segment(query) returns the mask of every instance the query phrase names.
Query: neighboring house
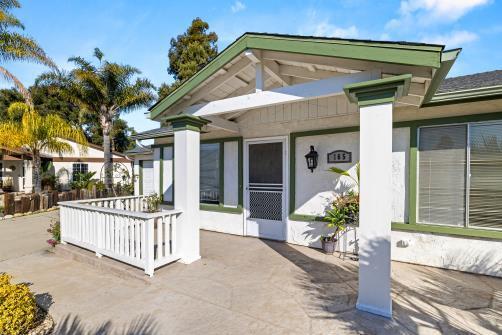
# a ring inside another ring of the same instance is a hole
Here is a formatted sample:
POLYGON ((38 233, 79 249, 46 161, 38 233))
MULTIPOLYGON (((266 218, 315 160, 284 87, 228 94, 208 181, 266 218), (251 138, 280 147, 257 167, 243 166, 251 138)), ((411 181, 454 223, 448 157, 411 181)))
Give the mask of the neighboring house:
MULTIPOLYGON (((61 156, 55 153, 42 152, 42 165, 47 166, 52 163, 49 173, 56 175, 58 183, 61 185, 62 189, 68 189, 77 172, 96 172, 94 178, 101 179, 103 172, 104 159, 102 147, 88 143, 86 150, 82 150, 82 147, 73 141, 66 140, 73 148, 73 153, 61 156)), ((2 149, 3 154, 0 158, 0 168, 3 185, 12 183, 13 186, 11 190, 17 192, 32 192, 32 161, 31 154, 21 149, 17 150, 8 150, 2 149)), ((123 154, 117 152, 113 152, 113 161, 116 167, 114 174, 114 182, 122 181, 122 175, 126 175, 130 183, 132 176, 132 161, 123 154)))
MULTIPOLYGON (((350 180, 327 171, 332 165, 354 172, 357 161, 361 163, 361 207, 359 227, 346 234, 339 244, 341 250, 360 252, 358 308, 390 316, 390 259, 459 270, 502 276, 502 70, 445 80, 461 49, 445 51, 443 45, 397 42, 384 42, 267 34, 247 33, 234 42, 195 75, 150 109, 150 119, 160 122, 160 128, 135 135, 137 140, 153 139, 154 143, 147 148, 136 148, 134 169, 140 177, 135 188, 137 194, 159 193, 164 201, 182 212, 178 220, 178 227, 192 226, 225 233, 266 238, 317 247, 326 224, 319 221, 335 195, 354 187, 350 180), (318 155, 317 166, 307 166, 306 157, 312 146, 318 155)), ((179 255, 186 264, 198 258, 198 246, 191 253, 179 255)), ((194 229, 192 240, 198 237, 194 229)))

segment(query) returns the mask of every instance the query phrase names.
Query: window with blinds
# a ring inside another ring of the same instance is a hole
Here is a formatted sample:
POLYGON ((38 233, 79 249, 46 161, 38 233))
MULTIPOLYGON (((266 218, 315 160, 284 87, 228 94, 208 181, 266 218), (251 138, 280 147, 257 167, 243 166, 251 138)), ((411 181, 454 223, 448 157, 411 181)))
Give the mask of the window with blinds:
POLYGON ((469 226, 472 227, 502 229, 502 123, 491 124, 474 124, 470 125, 469 135, 470 143, 470 176, 469 199, 469 226))
POLYGON ((502 229, 502 122, 474 123, 446 126, 423 127, 419 129, 418 166, 418 223, 435 224, 488 229, 502 229))
POLYGON ((427 127, 419 129, 418 168, 418 222, 423 223, 458 226, 464 226, 466 215, 465 211, 466 205, 467 129, 467 125, 453 125, 451 126, 427 127))
POLYGON ((220 196, 220 143, 213 143, 211 144, 201 144, 200 149, 200 202, 210 204, 219 204, 220 196))

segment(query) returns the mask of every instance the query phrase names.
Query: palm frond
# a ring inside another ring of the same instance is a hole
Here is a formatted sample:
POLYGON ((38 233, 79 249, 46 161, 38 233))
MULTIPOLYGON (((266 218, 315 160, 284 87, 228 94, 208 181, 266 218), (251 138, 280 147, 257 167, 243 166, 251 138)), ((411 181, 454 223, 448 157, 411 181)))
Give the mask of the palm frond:
POLYGON ((336 173, 343 176, 351 177, 349 171, 345 170, 335 167, 330 167, 329 170, 330 171, 334 173, 336 173))
POLYGON ((29 106, 33 106, 33 104, 31 96, 29 92, 20 81, 20 80, 11 73, 6 69, 4 67, 0 66, 0 73, 3 77, 6 80, 12 83, 13 83, 16 88, 21 94, 23 97, 25 101, 29 106))
POLYGON ((2 9, 0 9, 0 31, 6 30, 8 28, 18 28, 23 29, 25 28, 21 21, 11 14, 2 9))
POLYGON ((76 56, 68 58, 68 62, 72 62, 79 68, 85 71, 90 71, 95 72, 96 70, 96 68, 89 62, 82 57, 76 56))
POLYGON ((98 48, 96 47, 94 50, 94 55, 101 63, 102 58, 104 57, 104 53, 98 48))
POLYGON ((18 0, 0 0, 0 9, 5 10, 9 10, 15 8, 20 8, 21 6, 18 0))
POLYGON ((13 32, 4 32, 0 32, 0 59, 3 61, 14 61, 18 60, 25 61, 30 61, 46 65, 52 68, 56 68, 55 63, 47 56, 43 50, 32 38, 13 32))

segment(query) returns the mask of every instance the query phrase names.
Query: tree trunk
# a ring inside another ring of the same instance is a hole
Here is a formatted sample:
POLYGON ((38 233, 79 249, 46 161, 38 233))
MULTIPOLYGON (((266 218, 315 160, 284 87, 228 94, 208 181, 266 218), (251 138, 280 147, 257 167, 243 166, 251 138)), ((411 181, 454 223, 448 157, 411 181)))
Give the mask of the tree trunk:
POLYGON ((103 139, 104 161, 104 182, 106 190, 111 190, 113 186, 113 165, 111 149, 111 141, 110 137, 112 126, 112 122, 111 117, 108 117, 108 115, 101 115, 101 123, 103 134, 103 139))
POLYGON ((33 184, 33 190, 36 194, 42 191, 41 178, 41 161, 40 154, 38 151, 34 151, 32 156, 33 160, 32 174, 33 184))

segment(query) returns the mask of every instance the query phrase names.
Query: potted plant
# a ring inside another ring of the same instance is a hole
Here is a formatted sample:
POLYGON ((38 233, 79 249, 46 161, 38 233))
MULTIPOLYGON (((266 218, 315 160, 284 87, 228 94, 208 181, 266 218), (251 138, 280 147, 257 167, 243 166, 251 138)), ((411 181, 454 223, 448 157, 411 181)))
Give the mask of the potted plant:
POLYGON ((336 244, 338 240, 339 233, 345 230, 345 215, 343 211, 339 208, 333 205, 332 210, 327 210, 323 221, 329 222, 325 225, 331 232, 326 235, 321 235, 322 250, 327 254, 333 254, 336 249, 336 244))
MULTIPOLYGON (((328 254, 333 254, 336 248, 336 244, 340 236, 346 229, 350 225, 356 225, 359 218, 359 192, 351 190, 336 197, 331 205, 331 209, 327 210, 325 215, 323 221, 327 222, 326 226, 330 232, 326 235, 321 236, 322 249, 328 254)), ((333 167, 329 169, 332 172, 351 178, 355 183, 358 191, 359 189, 359 174, 360 176, 359 162, 356 165, 356 178, 350 175, 348 171, 333 167)))
POLYGON ((159 205, 160 205, 162 201, 160 197, 155 193, 146 197, 147 212, 149 212, 151 213, 159 211, 159 205))

